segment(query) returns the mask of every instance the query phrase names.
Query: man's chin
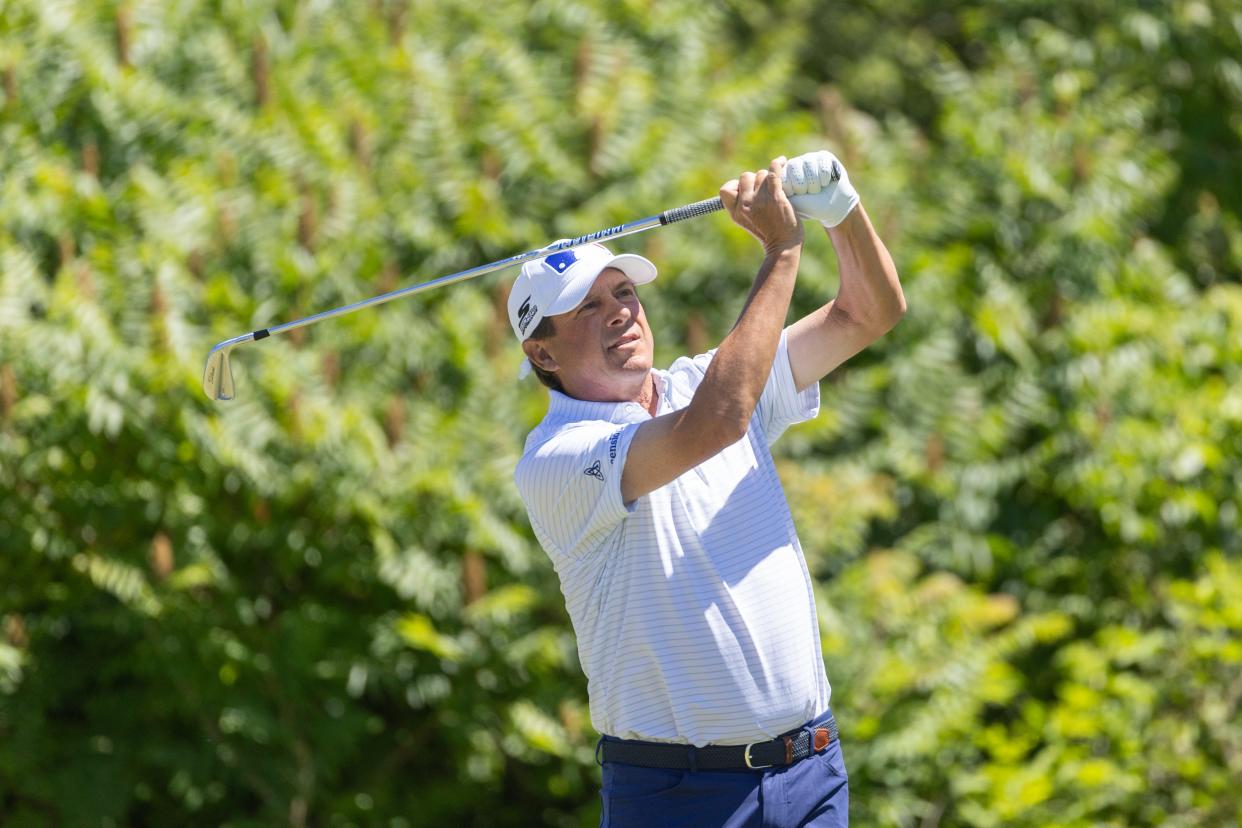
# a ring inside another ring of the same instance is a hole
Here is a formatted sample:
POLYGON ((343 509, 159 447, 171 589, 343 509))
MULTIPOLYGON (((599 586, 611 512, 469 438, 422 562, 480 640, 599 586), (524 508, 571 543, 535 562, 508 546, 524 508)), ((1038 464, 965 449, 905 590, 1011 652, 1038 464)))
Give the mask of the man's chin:
POLYGON ((619 366, 619 369, 627 373, 645 373, 651 370, 653 363, 651 355, 643 353, 637 353, 625 359, 619 366))

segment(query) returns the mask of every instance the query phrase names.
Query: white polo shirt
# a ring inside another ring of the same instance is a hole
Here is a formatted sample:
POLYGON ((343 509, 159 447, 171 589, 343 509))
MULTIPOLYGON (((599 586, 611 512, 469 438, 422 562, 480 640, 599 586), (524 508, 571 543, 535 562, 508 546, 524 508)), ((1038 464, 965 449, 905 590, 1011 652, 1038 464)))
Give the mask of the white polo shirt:
MULTIPOLYGON (((702 744, 739 744, 779 735, 826 711, 831 693, 823 664, 811 580, 769 448, 789 425, 815 417, 820 402, 817 384, 797 394, 783 334, 773 369, 744 438, 668 484, 628 504, 621 502, 620 477, 634 433, 651 416, 639 404, 580 401, 553 390, 548 415, 529 436, 514 476, 536 535, 555 566, 577 639, 580 661, 587 677, 592 725, 601 733, 624 738, 702 744)), ((678 360, 666 371, 653 370, 661 415, 688 406, 715 352, 678 360)))

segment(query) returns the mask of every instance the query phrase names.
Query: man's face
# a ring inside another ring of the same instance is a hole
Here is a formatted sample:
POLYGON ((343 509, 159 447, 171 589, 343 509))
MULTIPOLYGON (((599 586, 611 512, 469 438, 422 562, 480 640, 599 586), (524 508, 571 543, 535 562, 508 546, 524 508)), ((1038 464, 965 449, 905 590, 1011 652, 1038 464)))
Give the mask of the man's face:
POLYGON ((555 331, 553 336, 538 343, 555 362, 557 374, 566 392, 575 398, 600 401, 633 400, 649 376, 653 361, 653 338, 634 285, 625 273, 615 268, 606 268, 598 277, 579 306, 570 312, 552 317, 555 331))

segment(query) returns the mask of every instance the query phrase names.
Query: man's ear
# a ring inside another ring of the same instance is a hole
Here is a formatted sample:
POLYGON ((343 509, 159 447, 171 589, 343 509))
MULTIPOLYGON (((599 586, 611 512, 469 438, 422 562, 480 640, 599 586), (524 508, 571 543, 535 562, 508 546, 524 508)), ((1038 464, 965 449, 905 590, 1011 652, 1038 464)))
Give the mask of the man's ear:
POLYGON ((532 364, 544 371, 553 372, 559 369, 559 365, 540 341, 529 339, 522 343, 523 350, 532 364))

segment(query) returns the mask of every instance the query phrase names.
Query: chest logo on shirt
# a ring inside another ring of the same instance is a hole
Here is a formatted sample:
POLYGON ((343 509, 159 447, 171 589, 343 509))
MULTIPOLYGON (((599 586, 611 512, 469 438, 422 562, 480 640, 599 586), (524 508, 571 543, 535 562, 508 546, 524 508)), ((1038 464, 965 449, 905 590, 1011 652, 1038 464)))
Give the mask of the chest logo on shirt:
POLYGON ((597 459, 590 467, 584 470, 584 474, 595 478, 601 481, 605 480, 601 468, 601 463, 597 459))

